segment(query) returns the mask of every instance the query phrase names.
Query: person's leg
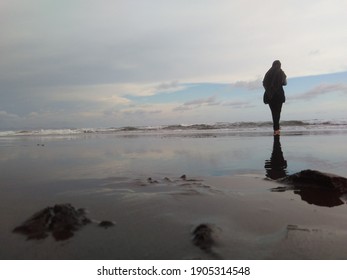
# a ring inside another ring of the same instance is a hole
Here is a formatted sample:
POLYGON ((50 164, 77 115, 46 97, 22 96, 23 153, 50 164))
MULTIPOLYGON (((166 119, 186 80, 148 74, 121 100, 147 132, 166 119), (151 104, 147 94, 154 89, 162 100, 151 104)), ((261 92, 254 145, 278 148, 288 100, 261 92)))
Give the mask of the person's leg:
POLYGON ((280 127, 279 124, 280 120, 280 116, 282 107, 282 103, 270 103, 269 105, 271 110, 273 122, 273 127, 274 131, 279 131, 280 127))

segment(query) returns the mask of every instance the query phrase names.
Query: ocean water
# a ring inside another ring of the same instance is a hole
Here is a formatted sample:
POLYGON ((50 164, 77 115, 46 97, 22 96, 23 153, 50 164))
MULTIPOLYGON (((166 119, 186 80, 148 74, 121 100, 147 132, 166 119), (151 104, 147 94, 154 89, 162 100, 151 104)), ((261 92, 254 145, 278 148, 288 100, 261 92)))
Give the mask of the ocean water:
POLYGON ((228 123, 209 125, 182 125, 157 127, 92 129, 42 130, 2 132, 0 139, 0 177, 2 184, 13 185, 32 185, 40 182, 50 183, 62 180, 87 178, 92 179, 115 177, 128 177, 135 178, 177 176, 185 175, 194 177, 205 176, 226 176, 238 174, 255 174, 276 178, 297 172, 304 169, 314 169, 347 177, 347 125, 343 122, 303 122, 294 121, 282 123, 282 136, 276 140, 272 135, 271 123, 228 123))

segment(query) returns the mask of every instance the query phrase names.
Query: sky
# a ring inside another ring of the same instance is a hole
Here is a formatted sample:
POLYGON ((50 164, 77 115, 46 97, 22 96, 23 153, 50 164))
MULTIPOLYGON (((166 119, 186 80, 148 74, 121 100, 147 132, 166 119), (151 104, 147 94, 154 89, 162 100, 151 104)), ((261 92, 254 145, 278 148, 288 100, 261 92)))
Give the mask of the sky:
POLYGON ((287 101, 283 108, 282 119, 290 120, 331 119, 345 118, 347 95, 347 44, 346 19, 347 0, 275 0, 173 0, 2 0, 0 6, 0 130, 22 129, 114 127, 130 126, 251 121, 264 121, 271 120, 270 110, 262 102, 262 79, 274 60, 279 59, 288 78, 288 84, 285 89, 287 101))

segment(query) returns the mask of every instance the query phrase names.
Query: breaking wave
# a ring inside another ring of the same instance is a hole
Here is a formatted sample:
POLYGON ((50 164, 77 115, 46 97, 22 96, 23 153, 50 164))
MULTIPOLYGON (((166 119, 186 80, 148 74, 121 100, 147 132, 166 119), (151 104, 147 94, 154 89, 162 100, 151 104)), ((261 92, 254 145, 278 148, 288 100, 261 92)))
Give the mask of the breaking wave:
MULTIPOLYGON (((22 130, 0 131, 0 137, 19 136, 57 136, 72 135, 95 134, 116 134, 149 133, 153 132, 162 133, 168 132, 211 131, 217 132, 219 131, 224 132, 228 131, 233 132, 238 132, 270 131, 272 128, 272 122, 236 122, 232 123, 226 122, 220 122, 212 124, 181 124, 173 125, 151 126, 134 126, 103 128, 85 128, 53 129, 27 130, 22 130)), ((316 120, 310 121, 290 120, 288 121, 282 121, 281 126, 287 131, 299 131, 332 130, 347 130, 347 121, 320 121, 316 120)))

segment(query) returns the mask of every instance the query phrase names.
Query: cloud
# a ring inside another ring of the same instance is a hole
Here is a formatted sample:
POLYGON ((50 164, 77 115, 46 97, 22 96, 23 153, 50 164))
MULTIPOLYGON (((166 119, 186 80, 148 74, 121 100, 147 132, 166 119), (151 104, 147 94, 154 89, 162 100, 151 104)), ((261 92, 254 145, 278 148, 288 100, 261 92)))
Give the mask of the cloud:
POLYGON ((66 87, 67 86, 51 87, 43 88, 37 93, 40 97, 48 100, 48 102, 68 102, 75 103, 79 102, 84 103, 107 103, 115 105, 116 104, 123 105, 132 102, 124 96, 126 92, 123 91, 123 87, 116 84, 98 84, 96 85, 70 86, 66 87))
POLYGON ((135 116, 137 117, 147 115, 159 114, 163 112, 160 110, 148 110, 150 111, 138 109, 136 110, 126 110, 121 112, 123 115, 128 116, 135 116))
POLYGON ((343 83, 337 83, 335 84, 322 84, 315 87, 305 92, 295 96, 291 96, 287 97, 290 99, 297 100, 310 100, 319 96, 331 93, 338 92, 342 93, 347 94, 347 84, 343 83))
POLYGON ((161 93, 165 92, 165 93, 178 91, 181 90, 186 89, 184 88, 188 87, 181 84, 180 85, 178 81, 171 81, 173 82, 166 83, 162 83, 157 85, 153 88, 155 93, 161 93))
POLYGON ((160 109, 154 108, 149 108, 145 109, 138 107, 134 107, 136 108, 131 108, 119 110, 116 110, 108 112, 108 115, 104 114, 110 124, 114 117, 117 123, 121 122, 123 124, 120 126, 135 126, 150 125, 156 123, 161 124, 162 116, 165 115, 165 111, 160 109))
POLYGON ((198 99, 190 101, 184 103, 184 106, 191 106, 191 105, 199 107, 200 106, 206 105, 209 106, 219 105, 221 103, 217 101, 216 100, 216 96, 212 96, 204 99, 198 99))
POLYGON ((238 81, 234 83, 232 83, 232 86, 237 87, 245 88, 249 90, 254 90, 261 89, 263 88, 262 84, 262 80, 261 78, 257 78, 259 79, 248 81, 238 81))
POLYGON ((19 119, 20 117, 18 115, 9 113, 3 110, 1 112, 0 110, 0 115, 1 119, 19 119))
POLYGON ((54 128, 71 127, 75 124, 82 124, 77 121, 81 119, 80 114, 75 114, 67 113, 62 111, 56 112, 45 111, 37 112, 31 112, 28 114, 21 116, 14 114, 9 113, 5 111, 0 111, 0 127, 3 129, 18 129, 20 126, 20 129, 29 129, 50 128, 54 128), (47 127, 47 121, 50 124, 47 127), (73 122, 70 121, 72 118, 73 122))
POLYGON ((124 97, 129 96, 139 96, 143 97, 148 96, 153 96, 158 94, 175 92, 178 91, 183 90, 189 87, 188 85, 181 84, 177 81, 170 81, 172 82, 149 83, 118 83, 112 84, 113 89, 114 93, 116 93, 120 96, 124 97))
POLYGON ((171 81, 173 82, 168 82, 158 83, 146 85, 138 85, 138 90, 133 92, 131 95, 140 96, 151 96, 164 93, 168 93, 180 91, 185 89, 189 87, 186 85, 181 84, 177 81, 171 81))
POLYGON ((6 128, 7 129, 11 129, 17 125, 22 119, 21 117, 15 114, 9 113, 3 110, 1 110, 0 113, 0 127, 6 128))
POLYGON ((205 98, 197 99, 186 102, 183 105, 173 108, 173 111, 185 111, 194 109, 199 108, 205 106, 213 106, 220 105, 220 101, 217 101, 217 100, 216 96, 211 96, 207 98, 205 98))
POLYGON ((163 113, 165 109, 165 105, 162 106, 157 104, 158 105, 138 105, 132 104, 132 105, 121 108, 115 107, 109 108, 105 110, 102 112, 105 117, 113 117, 122 118, 126 119, 130 117, 132 118, 136 117, 142 120, 149 116, 158 114, 163 113))
POLYGON ((229 106, 235 108, 249 108, 254 107, 250 102, 244 101, 232 101, 228 102, 223 102, 222 105, 225 106, 229 106))
POLYGON ((126 105, 131 103, 132 102, 128 99, 124 97, 115 95, 110 95, 112 96, 103 97, 105 98, 100 98, 100 101, 103 101, 109 103, 120 105, 126 105))

